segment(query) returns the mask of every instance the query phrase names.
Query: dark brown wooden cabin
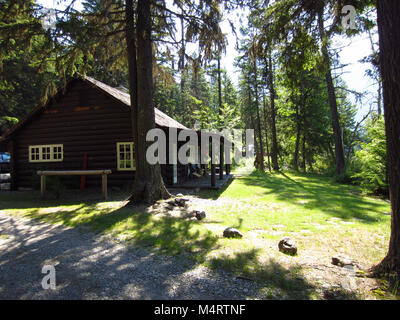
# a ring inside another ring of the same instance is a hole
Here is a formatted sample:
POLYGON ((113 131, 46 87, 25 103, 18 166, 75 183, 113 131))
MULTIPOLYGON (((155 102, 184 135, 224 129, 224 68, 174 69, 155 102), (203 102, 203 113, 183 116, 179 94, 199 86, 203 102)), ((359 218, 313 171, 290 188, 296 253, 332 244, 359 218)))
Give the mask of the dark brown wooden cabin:
MULTIPOLYGON (((121 188, 132 182, 134 175, 134 169, 132 163, 133 154, 131 150, 132 136, 130 98, 129 94, 109 86, 90 77, 79 76, 72 79, 67 83, 65 89, 56 94, 46 105, 36 107, 25 119, 5 133, 0 142, 11 154, 11 189, 32 188, 38 183, 39 179, 35 172, 39 170, 78 170, 111 169, 113 173, 108 176, 109 187, 116 186, 121 188)), ((164 182, 169 186, 186 181, 188 166, 179 163, 175 165, 161 165, 164 182)), ((155 117, 156 126, 168 133, 170 126, 181 130, 187 128, 156 108, 155 117)), ((80 177, 70 177, 62 177, 70 187, 80 187, 80 177)), ((86 186, 100 186, 100 176, 87 176, 86 181, 86 186)))

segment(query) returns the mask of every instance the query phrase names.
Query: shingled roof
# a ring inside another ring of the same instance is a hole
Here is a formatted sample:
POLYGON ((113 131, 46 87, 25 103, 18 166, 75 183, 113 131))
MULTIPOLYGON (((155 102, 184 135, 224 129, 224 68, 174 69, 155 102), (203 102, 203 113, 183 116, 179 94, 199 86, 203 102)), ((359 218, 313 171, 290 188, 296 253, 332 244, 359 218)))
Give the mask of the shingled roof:
MULTIPOLYGON (((105 84, 97 80, 87 76, 80 76, 80 78, 92 84, 106 93, 117 99, 126 105, 130 107, 130 94, 105 84)), ((172 127, 180 129, 189 129, 156 108, 155 109, 155 123, 160 126, 167 127, 172 127)))
MULTIPOLYGON (((128 107, 130 107, 130 94, 122 91, 118 89, 105 84, 93 78, 87 76, 81 75, 77 75, 69 81, 80 79, 102 91, 113 98, 116 99, 128 107)), ((155 121, 156 125, 163 127, 171 127, 179 129, 184 129, 188 130, 189 129, 177 121, 173 119, 155 107, 155 121)), ((39 105, 30 112, 28 114, 24 119, 11 128, 0 137, 0 142, 4 142, 11 135, 20 128, 24 126, 35 114, 46 108, 46 105, 39 105)), ((63 91, 60 89, 56 95, 60 95, 63 91)))

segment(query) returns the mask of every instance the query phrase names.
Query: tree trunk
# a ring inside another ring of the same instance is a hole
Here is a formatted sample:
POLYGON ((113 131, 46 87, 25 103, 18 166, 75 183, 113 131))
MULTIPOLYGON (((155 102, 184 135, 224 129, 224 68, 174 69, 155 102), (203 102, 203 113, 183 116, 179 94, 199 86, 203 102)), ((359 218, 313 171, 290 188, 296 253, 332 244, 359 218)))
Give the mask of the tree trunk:
POLYGON ((378 79, 378 89, 377 106, 378 116, 380 117, 382 113, 382 84, 380 79, 378 79))
MULTIPOLYGON (((222 90, 221 75, 220 60, 220 56, 218 53, 217 65, 218 71, 217 69, 218 75, 218 113, 221 118, 222 118, 222 90)), ((220 155, 219 164, 219 179, 222 180, 223 178, 223 170, 224 164, 223 166, 224 160, 224 146, 221 138, 220 145, 220 152, 219 157, 220 155)), ((224 129, 221 124, 218 130, 220 130, 224 129)))
POLYGON ((259 107, 258 87, 257 70, 257 62, 255 57, 253 61, 254 71, 254 78, 255 96, 255 100, 257 115, 257 125, 258 129, 259 141, 260 163, 260 168, 263 172, 265 168, 264 165, 264 149, 262 140, 261 123, 259 107))
POLYGON ((299 149, 301 133, 301 120, 299 114, 298 105, 296 105, 296 113, 297 129, 297 133, 295 146, 294 159, 294 170, 297 171, 298 171, 298 163, 299 149))
MULTIPOLYGON (((380 75, 380 71, 378 69, 378 74, 375 78, 378 83, 377 98, 377 112, 379 117, 381 116, 382 112, 382 83, 380 75)), ((371 45, 371 48, 373 56, 377 57, 377 52, 376 52, 372 36, 370 30, 368 30, 368 34, 371 45)))
POLYGON ((373 271, 380 274, 387 273, 395 274, 398 281, 400 278, 400 138, 400 52, 397 47, 400 42, 400 7, 397 0, 377 0, 377 20, 379 35, 380 57, 380 67, 382 79, 384 107, 384 115, 386 128, 387 156, 389 184, 389 189, 391 204, 391 233, 388 253, 381 263, 374 267, 373 271))
POLYGON ((318 20, 319 32, 321 43, 321 49, 322 55, 326 69, 325 78, 327 86, 330 107, 331 113, 331 117, 333 132, 335 146, 336 168, 336 173, 339 175, 344 172, 345 166, 344 152, 340 129, 339 117, 338 112, 336 95, 333 82, 331 71, 331 61, 329 56, 327 38, 324 28, 323 19, 323 5, 318 13, 318 20))
MULTIPOLYGON (((159 163, 152 165, 147 162, 146 155, 147 148, 153 143, 146 141, 146 135, 148 131, 155 128, 155 114, 153 102, 153 82, 152 65, 153 61, 151 31, 152 31, 151 20, 151 10, 150 1, 144 0, 138 0, 137 9, 136 37, 137 43, 137 105, 141 107, 137 109, 136 127, 137 137, 137 142, 135 146, 136 160, 136 170, 132 196, 130 199, 135 205, 142 202, 148 203, 152 203, 160 199, 164 199, 170 197, 170 195, 165 187, 161 174, 161 168, 159 163)), ((130 75, 130 87, 134 82, 134 75, 130 75)), ((134 11, 127 7, 128 19, 129 19, 129 11, 134 11)), ((134 58, 129 56, 128 61, 134 58)), ((127 0, 127 4, 132 0, 127 0)))
MULTIPOLYGON (((217 63, 217 71, 218 89, 218 107, 219 115, 222 115, 222 89, 221 74, 220 61, 220 57, 218 54, 217 63)), ((221 129, 223 128, 218 128, 221 129)))
POLYGON ((301 166, 304 172, 306 172, 306 134, 304 129, 303 131, 302 148, 302 161, 301 166))
MULTIPOLYGON (((126 33, 127 55, 128 59, 129 81, 129 87, 131 107, 131 111, 132 133, 135 150, 138 142, 137 129, 137 111, 138 107, 137 100, 137 67, 135 27, 134 11, 133 4, 133 0, 127 0, 125 8, 126 33)), ((137 156, 137 152, 135 152, 135 162, 137 163, 138 159, 137 156)))
POLYGON ((263 106, 264 118, 264 122, 266 141, 267 162, 269 172, 271 172, 270 153, 269 149, 268 134, 268 120, 266 103, 265 94, 263 96, 263 106))
POLYGON ((186 55, 185 48, 185 42, 184 33, 185 35, 184 28, 184 21, 182 17, 181 16, 180 22, 181 20, 181 44, 182 48, 181 49, 182 51, 181 55, 180 64, 179 68, 181 69, 181 80, 180 84, 181 88, 181 93, 183 94, 185 83, 185 53, 186 55))
POLYGON ((309 168, 309 172, 312 172, 313 170, 312 161, 313 163, 312 151, 310 150, 310 146, 309 146, 307 154, 307 160, 309 168))
POLYGON ((274 170, 279 170, 278 157, 278 146, 277 142, 276 123, 276 117, 275 98, 274 79, 273 80, 274 74, 273 70, 271 52, 269 52, 268 62, 268 66, 269 74, 268 80, 270 95, 271 118, 272 143, 271 157, 272 159, 272 166, 274 170))

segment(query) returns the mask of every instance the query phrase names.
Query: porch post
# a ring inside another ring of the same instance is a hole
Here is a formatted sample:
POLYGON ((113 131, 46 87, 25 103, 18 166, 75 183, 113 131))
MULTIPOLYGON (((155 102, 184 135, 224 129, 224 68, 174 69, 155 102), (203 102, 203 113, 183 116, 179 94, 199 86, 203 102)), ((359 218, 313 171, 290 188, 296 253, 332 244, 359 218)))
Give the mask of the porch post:
POLYGON ((211 157, 211 187, 215 187, 216 185, 216 165, 213 160, 214 156, 212 141, 211 143, 210 153, 211 157))
POLYGON ((46 177, 45 175, 41 175, 40 177, 41 185, 41 197, 43 198, 45 193, 46 185, 46 177))
POLYGON ((215 164, 211 164, 211 186, 214 187, 216 186, 216 166, 215 164))
POLYGON ((231 155, 231 149, 233 145, 231 141, 228 141, 228 143, 226 146, 224 142, 224 150, 225 152, 224 156, 226 155, 225 159, 225 163, 226 175, 230 175, 230 164, 232 160, 231 155))
POLYGON ((226 174, 229 175, 230 175, 230 164, 226 164, 226 174))
POLYGON ((107 174, 102 174, 102 195, 104 200, 107 200, 107 174))

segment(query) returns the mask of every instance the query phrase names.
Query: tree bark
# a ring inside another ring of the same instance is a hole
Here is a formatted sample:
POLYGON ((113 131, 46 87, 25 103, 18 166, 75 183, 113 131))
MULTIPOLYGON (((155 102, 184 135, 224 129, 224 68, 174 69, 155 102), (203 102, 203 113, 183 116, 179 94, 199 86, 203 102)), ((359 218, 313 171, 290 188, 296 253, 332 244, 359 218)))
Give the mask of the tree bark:
POLYGON ((301 166, 304 172, 306 172, 306 134, 304 129, 303 130, 302 148, 302 161, 301 166))
MULTIPOLYGON (((135 27, 135 14, 133 4, 133 0, 127 0, 125 8, 126 34, 127 55, 128 59, 129 81, 129 87, 131 107, 131 112, 132 132, 133 138, 134 146, 135 150, 138 142, 137 129, 137 110, 138 106, 137 101, 137 67, 135 27)), ((137 152, 135 152, 135 161, 137 164, 137 152)))
POLYGON ((265 167, 264 166, 264 149, 262 140, 261 123, 259 107, 258 87, 257 64, 256 58, 255 57, 253 61, 254 71, 254 77, 255 97, 255 101, 257 116, 257 124, 259 139, 259 145, 260 151, 259 149, 260 155, 260 161, 259 165, 261 170, 264 171, 265 167))
POLYGON ((218 54, 217 63, 217 72, 218 90, 218 105, 219 115, 222 115, 222 89, 221 74, 220 61, 220 57, 218 54))
POLYGON ((322 6, 318 13, 318 20, 319 32, 321 43, 321 50, 323 59, 326 69, 325 78, 327 86, 329 102, 330 106, 331 113, 331 117, 333 132, 335 146, 336 168, 336 173, 339 175, 343 173, 345 168, 344 150, 341 135, 337 103, 336 95, 333 82, 331 71, 331 61, 329 56, 327 40, 328 40, 324 29, 323 16, 323 6, 322 6))
POLYGON ((268 77, 268 83, 270 94, 271 119, 272 146, 271 155, 272 162, 272 166, 274 170, 279 170, 278 157, 278 146, 277 142, 276 121, 276 116, 275 97, 276 95, 274 85, 274 78, 273 80, 274 75, 272 61, 271 52, 269 52, 268 63, 269 76, 268 77))
POLYGON ((298 171, 298 164, 299 150, 301 131, 301 120, 299 114, 299 108, 297 104, 296 106, 296 112, 297 130, 296 141, 295 145, 294 160, 294 170, 297 171, 298 171))
POLYGON ((185 83, 185 53, 186 55, 185 48, 185 39, 184 34, 185 36, 184 25, 184 21, 182 17, 181 18, 180 20, 181 24, 181 46, 182 46, 181 50, 182 50, 180 62, 181 74, 181 80, 180 84, 181 88, 181 93, 183 94, 185 83))
POLYGON ((400 138, 400 52, 397 47, 400 42, 400 7, 397 0, 377 0, 377 20, 379 35, 380 57, 380 68, 382 79, 384 110, 384 115, 386 128, 387 156, 389 185, 389 189, 391 204, 391 233, 388 252, 383 261, 372 269, 377 273, 384 274, 384 273, 395 274, 398 281, 400 278, 400 138))
MULTIPOLYGON (((217 64, 218 82, 218 113, 221 118, 222 116, 222 88, 221 77, 220 56, 218 52, 217 64)), ((219 157, 220 155, 219 164, 219 179, 221 180, 223 179, 224 155, 224 146, 222 142, 223 139, 221 139, 220 148, 220 152, 219 157)), ((219 130, 225 129, 220 126, 219 130)))
POLYGON ((269 150, 268 127, 268 120, 266 102, 265 93, 263 96, 263 107, 264 117, 264 121, 266 144, 267 160, 267 164, 269 172, 271 172, 270 154, 269 150))
POLYGON ((302 127, 303 134, 302 145, 302 162, 301 166, 304 171, 305 173, 306 171, 306 146, 307 132, 306 127, 307 129, 307 124, 306 122, 307 116, 305 107, 303 106, 302 110, 301 108, 302 127))
POLYGON ((379 78, 378 82, 377 105, 378 116, 380 117, 382 113, 382 84, 380 79, 379 78))
MULTIPOLYGON (((171 196, 165 187, 161 174, 161 168, 159 163, 153 165, 149 164, 146 158, 146 151, 152 142, 146 142, 146 135, 148 131, 155 128, 155 114, 153 102, 153 80, 152 65, 153 61, 151 31, 152 33, 151 16, 151 1, 145 0, 138 0, 137 9, 136 37, 137 45, 136 51, 137 61, 137 106, 141 106, 137 110, 136 124, 137 142, 135 146, 136 160, 136 170, 133 191, 130 201, 135 204, 142 203, 152 203, 160 199, 164 199, 171 196)), ((130 83, 134 83, 134 75, 130 75, 130 83)), ((129 20, 129 11, 134 9, 127 8, 128 18, 129 20)), ((129 56, 128 58, 129 62, 133 57, 129 56)), ((132 0, 127 0, 127 5, 132 0)), ((131 94, 131 99, 134 99, 131 94)))

